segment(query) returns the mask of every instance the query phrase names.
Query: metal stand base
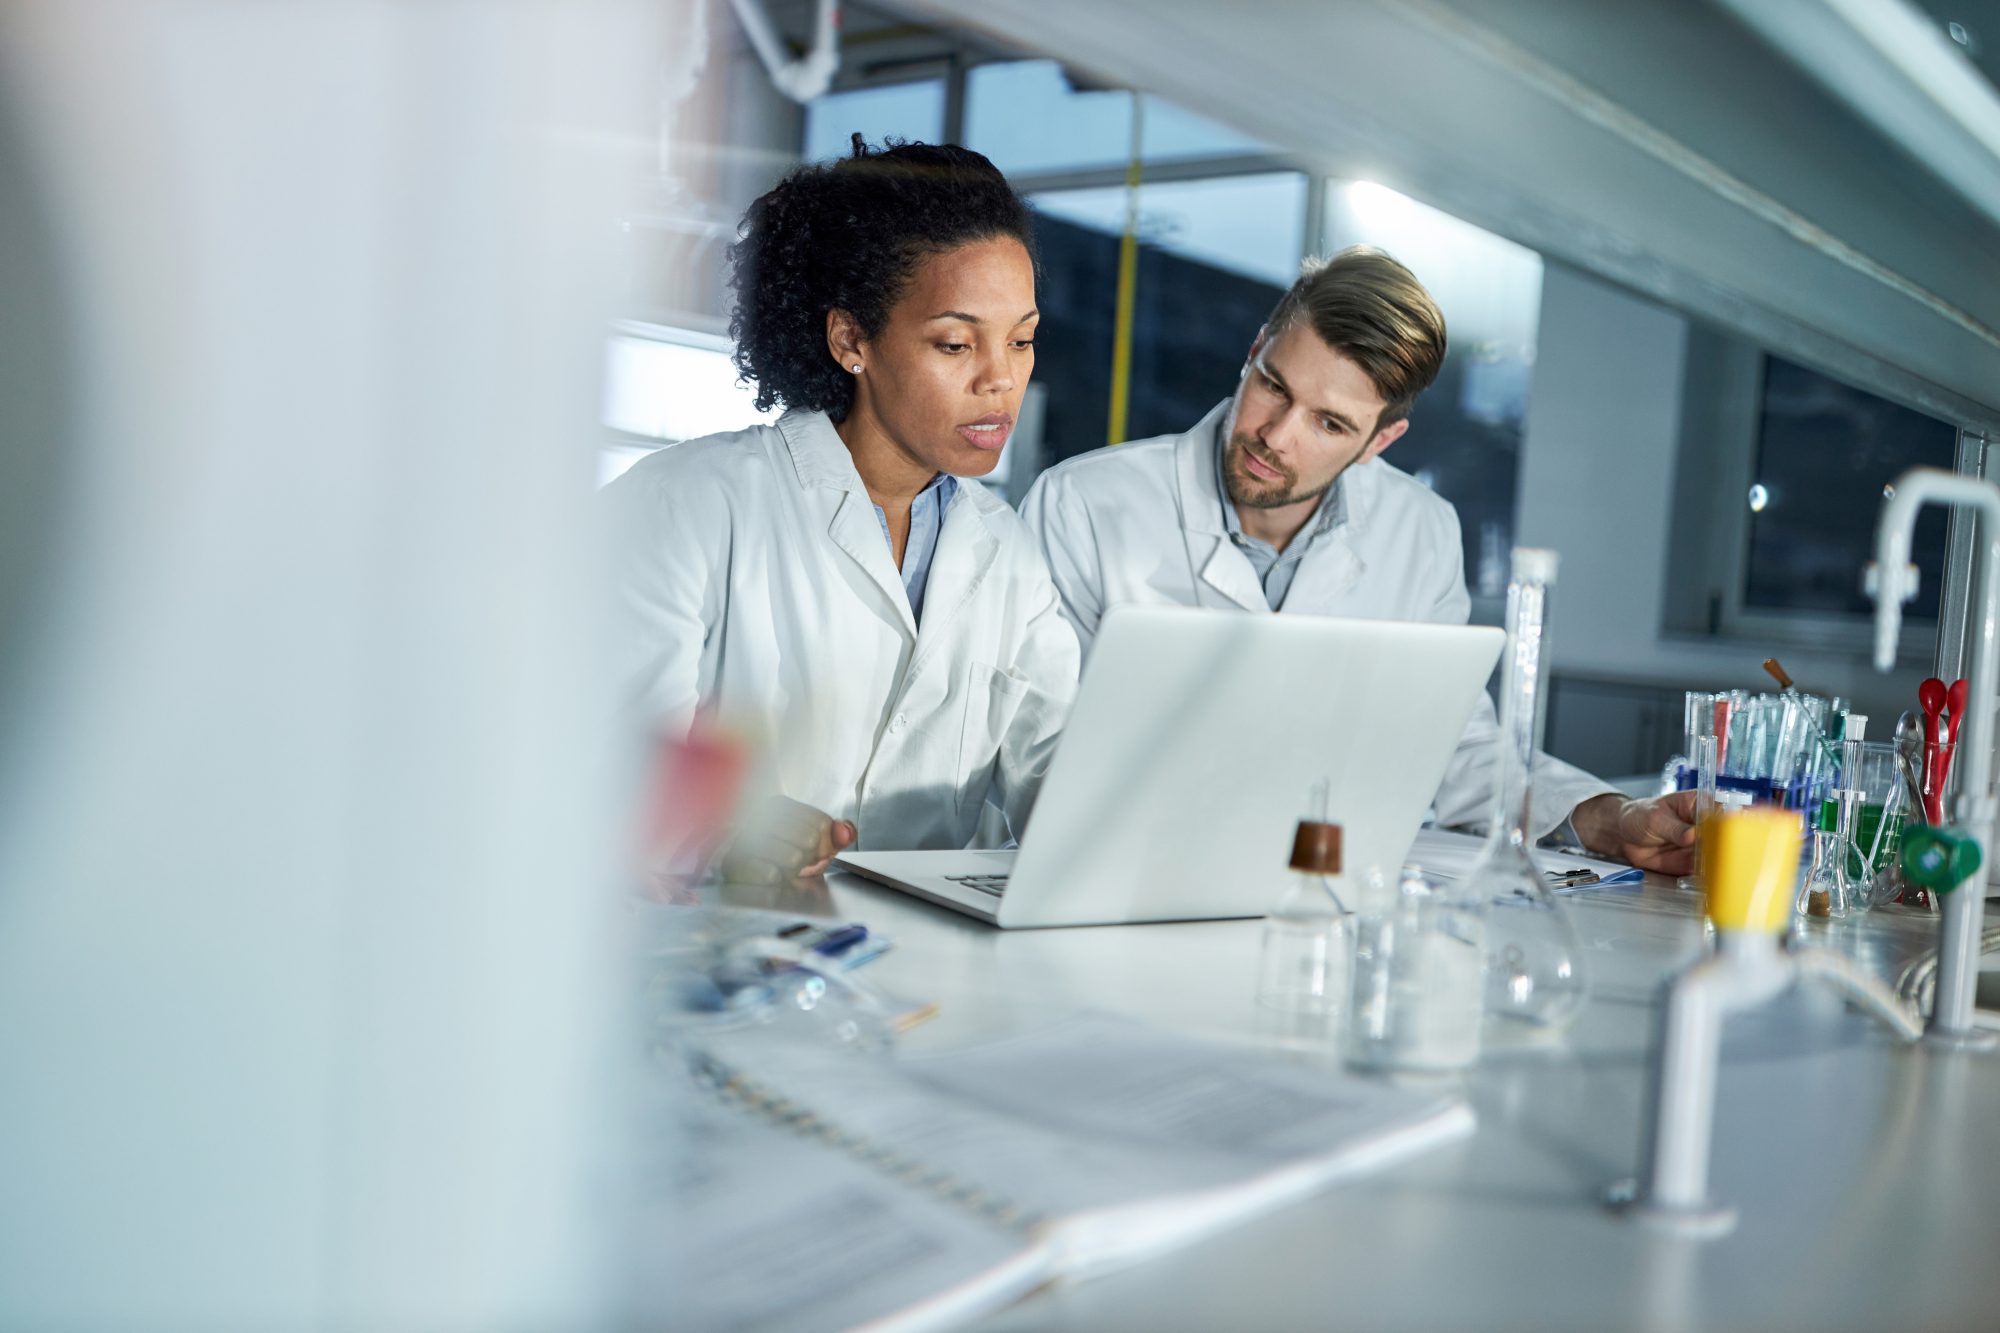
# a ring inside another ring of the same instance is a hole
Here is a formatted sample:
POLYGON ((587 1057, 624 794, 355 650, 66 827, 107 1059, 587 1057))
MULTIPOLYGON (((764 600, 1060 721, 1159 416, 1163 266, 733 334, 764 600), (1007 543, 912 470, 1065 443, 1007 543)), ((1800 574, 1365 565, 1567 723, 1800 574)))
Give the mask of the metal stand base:
POLYGON ((2000 1049, 2000 1034, 1976 1029, 1958 1032, 1927 1029, 1924 1038, 1926 1044, 1942 1050, 1981 1054, 2000 1049))
POLYGON ((1656 1231, 1696 1240, 1714 1239, 1729 1234, 1735 1227, 1740 1213, 1732 1206, 1713 1204, 1691 1207, 1666 1206, 1638 1198, 1636 1180, 1624 1180, 1605 1189, 1603 1202, 1613 1213, 1656 1231))

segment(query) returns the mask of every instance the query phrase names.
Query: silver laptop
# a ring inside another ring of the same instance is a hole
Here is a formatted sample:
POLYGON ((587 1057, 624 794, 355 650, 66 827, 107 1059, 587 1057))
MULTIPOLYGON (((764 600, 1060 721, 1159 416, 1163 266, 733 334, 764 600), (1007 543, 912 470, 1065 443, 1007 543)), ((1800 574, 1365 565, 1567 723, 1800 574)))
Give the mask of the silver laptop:
POLYGON ((1392 877, 1403 862, 1505 639, 1500 629, 1300 616, 1229 614, 1203 609, 1122 607, 1109 614, 1101 627, 1069 720, 1018 851, 854 852, 836 858, 848 870, 1008 929, 1261 916, 1284 891, 1293 832, 1315 781, 1329 782, 1329 818, 1343 826, 1345 863, 1351 875, 1376 865, 1392 877))

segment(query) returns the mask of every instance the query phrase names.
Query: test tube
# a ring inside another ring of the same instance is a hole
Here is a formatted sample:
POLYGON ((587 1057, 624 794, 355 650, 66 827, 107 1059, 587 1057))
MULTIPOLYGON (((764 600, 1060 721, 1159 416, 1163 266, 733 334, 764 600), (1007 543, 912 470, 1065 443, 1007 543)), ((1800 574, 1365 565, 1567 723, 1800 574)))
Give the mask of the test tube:
POLYGON ((1768 799, 1770 783, 1777 767, 1777 754, 1782 738, 1783 711, 1771 695, 1761 693, 1752 700, 1747 711, 1750 742, 1748 759, 1743 775, 1761 788, 1761 798, 1768 799))
POLYGON ((1698 828, 1715 809, 1720 743, 1716 735, 1698 737, 1694 747, 1694 757, 1697 776, 1696 823, 1698 828))
POLYGON ((1773 775, 1773 784, 1786 804, 1794 799, 1796 787, 1805 756, 1804 747, 1808 732, 1809 716, 1804 704, 1795 694, 1780 695, 1781 713, 1780 735, 1773 775))
POLYGON ((1681 752, 1684 766, 1677 776, 1676 786, 1683 789, 1691 789, 1697 785, 1698 747, 1703 738, 1713 738, 1715 720, 1714 707, 1716 696, 1709 692, 1689 690, 1684 693, 1684 745, 1681 752))
POLYGON ((1714 734, 1714 694, 1702 691, 1687 691, 1684 696, 1684 730, 1685 736, 1683 752, 1687 757, 1691 768, 1695 762, 1697 744, 1700 739, 1714 734))
POLYGON ((1737 710, 1737 701, 1734 693, 1718 693, 1714 698, 1712 707, 1713 725, 1713 735, 1716 741, 1715 767, 1718 774, 1729 771, 1731 734, 1737 710))

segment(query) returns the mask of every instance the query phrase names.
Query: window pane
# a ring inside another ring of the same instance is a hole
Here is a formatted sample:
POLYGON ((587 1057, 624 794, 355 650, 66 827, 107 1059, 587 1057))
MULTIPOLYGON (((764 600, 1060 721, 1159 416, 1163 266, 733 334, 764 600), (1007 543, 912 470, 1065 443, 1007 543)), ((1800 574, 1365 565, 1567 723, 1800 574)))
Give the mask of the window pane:
POLYGON ((1273 153, 1272 146, 1149 94, 1142 97, 1144 118, 1142 152, 1144 161, 1159 162, 1200 157, 1273 153))
POLYGON ((941 79, 827 93, 806 105, 803 157, 808 162, 824 162, 847 156, 851 150, 851 135, 859 131, 870 144, 878 145, 885 137, 893 136, 915 142, 938 143, 944 130, 944 89, 941 79))
MULTIPOLYGON (((1232 391, 1251 340, 1296 271, 1303 245, 1306 180, 1295 172, 1143 186, 1140 192, 1140 241, 1126 438, 1185 431, 1232 391)), ((1044 271, 1036 380, 1048 391, 1044 460, 1047 464, 1107 444, 1120 240, 1125 219, 1125 191, 1109 189, 1052 192, 1034 196, 1044 271)))
POLYGON ((608 342, 604 419, 606 425, 627 434, 674 442, 746 427, 776 418, 776 411, 759 413, 754 406, 754 389, 739 382, 728 340, 694 332, 661 328, 650 336, 627 332, 615 333, 608 342))
MULTIPOLYGON (((1138 232, 1142 247, 1195 260, 1209 266, 1284 288, 1296 277, 1303 246, 1305 179, 1297 174, 1281 173, 1140 186, 1138 232)), ((1127 191, 1122 187, 1042 193, 1032 198, 1040 216, 1058 218, 1101 233, 1122 236, 1127 214, 1127 191)))
MULTIPOLYGON (((1752 511, 1743 603, 1752 609, 1873 614, 1873 602, 1861 591, 1861 572, 1871 557, 1884 488, 1908 467, 1923 465, 1951 469, 1956 461, 1956 428, 1775 357, 1767 357, 1754 485, 1746 501, 1752 511)), ((1920 596, 1908 611, 1911 616, 1937 618, 1946 540, 1946 515, 1929 505, 1919 513, 1911 553, 1921 572, 1920 596)))
MULTIPOLYGON (((968 73, 966 99, 966 145, 986 154, 1005 174, 1018 175, 1123 166, 1130 158, 1133 99, 1126 90, 1077 91, 1057 62, 1042 60, 980 65, 968 73)), ((1144 98, 1142 157, 1153 162, 1209 156, 1271 152, 1267 145, 1149 95, 1144 98)))
POLYGON ((1538 254, 1372 182, 1350 181, 1329 184, 1324 247, 1329 253, 1354 243, 1378 246, 1406 265, 1428 289, 1445 315, 1450 347, 1436 383, 1418 400, 1408 433, 1385 454, 1385 460, 1419 478, 1456 507, 1460 515, 1468 589, 1485 597, 1504 594, 1513 535, 1521 442, 1539 321, 1542 263, 1538 254))

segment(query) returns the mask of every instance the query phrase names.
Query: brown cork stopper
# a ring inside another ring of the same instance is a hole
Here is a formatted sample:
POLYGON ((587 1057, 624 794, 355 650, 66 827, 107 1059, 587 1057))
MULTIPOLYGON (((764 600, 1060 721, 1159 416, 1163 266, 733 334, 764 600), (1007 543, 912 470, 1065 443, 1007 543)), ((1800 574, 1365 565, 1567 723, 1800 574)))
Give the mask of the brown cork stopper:
POLYGON ((1301 819, 1298 824, 1290 860, 1291 869, 1311 874, 1334 875, 1341 873, 1342 830, 1338 824, 1301 819))

